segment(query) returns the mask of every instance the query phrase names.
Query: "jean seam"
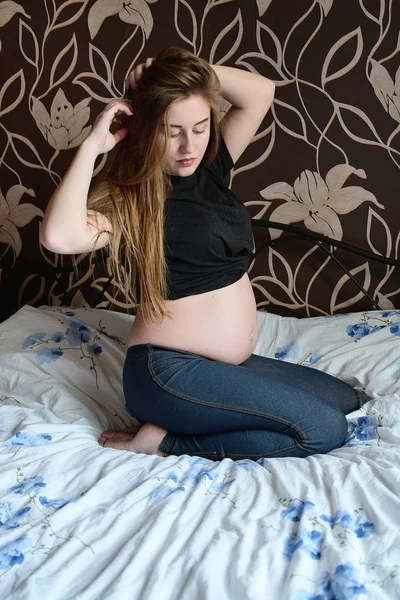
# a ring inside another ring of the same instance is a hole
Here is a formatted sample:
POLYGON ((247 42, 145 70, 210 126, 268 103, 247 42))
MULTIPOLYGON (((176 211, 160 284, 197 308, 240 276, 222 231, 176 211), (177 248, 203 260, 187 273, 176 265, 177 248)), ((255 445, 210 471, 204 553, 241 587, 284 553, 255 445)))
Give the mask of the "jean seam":
POLYGON ((299 433, 302 440, 302 446, 294 439, 295 444, 304 450, 309 444, 308 439, 305 433, 300 429, 291 423, 287 421, 279 419, 266 413, 266 414, 248 411, 235 407, 228 406, 226 407, 216 406, 192 397, 180 393, 165 385, 157 376, 152 366, 152 359, 153 349, 150 344, 147 344, 149 352, 148 355, 148 368, 153 381, 163 389, 177 397, 179 397, 192 402, 206 406, 223 410, 232 410, 241 413, 256 416, 260 416, 264 418, 268 418, 282 425, 287 425, 299 433))
POLYGON ((199 452, 191 453, 185 452, 185 454, 193 456, 201 456, 199 457, 206 456, 220 457, 223 455, 218 455, 217 452, 213 451, 210 451, 206 452, 199 452))
MULTIPOLYGON (((244 459, 256 456, 260 458, 268 457, 266 458, 272 458, 279 454, 292 450, 294 446, 291 446, 278 450, 265 453, 255 453, 249 454, 237 453, 229 453, 229 455, 222 455, 215 452, 198 452, 192 453, 186 452, 183 454, 198 456, 203 456, 208 455, 213 456, 217 456, 218 459, 222 459, 227 457, 230 458, 238 456, 244 458, 244 459)), ((295 447, 297 446, 303 449, 302 447, 295 443, 295 447)))
POLYGON ((272 451, 264 453, 254 453, 250 454, 236 453, 229 453, 229 457, 234 457, 238 456, 246 458, 248 457, 257 456, 260 458, 266 457, 271 458, 288 451, 291 451, 293 448, 300 447, 300 449, 305 450, 301 446, 295 443, 295 445, 294 446, 290 446, 274 451, 272 451))

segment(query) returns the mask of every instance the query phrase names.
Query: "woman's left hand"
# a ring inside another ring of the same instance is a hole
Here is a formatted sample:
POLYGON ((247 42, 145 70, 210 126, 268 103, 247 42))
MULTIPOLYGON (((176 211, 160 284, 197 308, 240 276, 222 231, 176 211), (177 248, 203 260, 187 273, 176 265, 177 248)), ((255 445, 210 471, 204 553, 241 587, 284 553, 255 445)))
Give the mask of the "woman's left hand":
POLYGON ((132 89, 136 88, 138 83, 142 76, 144 70, 149 68, 155 59, 156 58, 147 58, 145 62, 137 66, 134 70, 130 72, 127 78, 126 82, 132 89))

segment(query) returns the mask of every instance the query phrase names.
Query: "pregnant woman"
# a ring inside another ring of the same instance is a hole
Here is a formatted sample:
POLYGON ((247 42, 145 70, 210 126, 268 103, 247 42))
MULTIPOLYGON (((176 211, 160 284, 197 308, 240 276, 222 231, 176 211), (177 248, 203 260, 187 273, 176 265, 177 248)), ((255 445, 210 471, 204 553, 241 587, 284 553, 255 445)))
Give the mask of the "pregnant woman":
POLYGON ((52 251, 69 254, 93 251, 106 246, 114 276, 129 301, 138 304, 123 370, 123 387, 127 412, 138 420, 141 426, 103 432, 99 438, 100 445, 144 454, 202 456, 215 460, 272 457, 303 457, 317 453, 325 453, 343 444, 347 430, 346 414, 359 408, 358 394, 347 384, 320 371, 253 354, 258 335, 256 304, 248 274, 253 242, 250 217, 243 203, 223 184, 227 174, 251 141, 273 101, 274 83, 262 76, 231 67, 214 66, 185 50, 171 47, 137 67, 130 75, 128 98, 111 101, 99 115, 47 207, 41 230, 41 242, 52 251), (89 187, 96 157, 104 152, 111 152, 102 180, 89 195, 89 187), (222 120, 218 120, 220 95, 232 105, 222 120), (109 128, 122 114, 123 126, 113 134, 109 128))

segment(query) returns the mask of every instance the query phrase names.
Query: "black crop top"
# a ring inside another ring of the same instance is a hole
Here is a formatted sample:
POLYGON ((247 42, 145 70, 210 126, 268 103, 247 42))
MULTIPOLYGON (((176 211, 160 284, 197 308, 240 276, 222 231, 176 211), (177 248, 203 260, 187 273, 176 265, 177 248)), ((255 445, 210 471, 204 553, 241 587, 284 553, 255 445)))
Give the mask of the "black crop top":
POLYGON ((222 288, 239 280, 248 269, 253 246, 251 220, 245 205, 224 185, 223 180, 233 165, 233 161, 222 137, 216 158, 207 169, 199 166, 193 174, 186 177, 171 176, 173 191, 166 201, 165 210, 165 252, 167 264, 167 282, 169 287, 168 300, 173 300, 222 288))

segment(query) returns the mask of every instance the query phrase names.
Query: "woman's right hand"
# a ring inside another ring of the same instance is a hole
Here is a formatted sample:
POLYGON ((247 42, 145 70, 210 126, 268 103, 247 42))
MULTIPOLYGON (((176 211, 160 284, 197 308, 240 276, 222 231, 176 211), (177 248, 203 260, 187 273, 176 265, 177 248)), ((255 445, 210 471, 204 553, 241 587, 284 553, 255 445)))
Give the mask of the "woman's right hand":
POLYGON ((128 132, 128 128, 122 128, 113 133, 110 132, 111 123, 119 121, 118 115, 125 114, 131 117, 133 113, 131 109, 133 101, 125 99, 117 99, 108 103, 101 113, 97 116, 90 132, 84 142, 86 146, 89 145, 94 148, 95 152, 98 154, 106 153, 113 149, 115 145, 125 138, 128 132))

